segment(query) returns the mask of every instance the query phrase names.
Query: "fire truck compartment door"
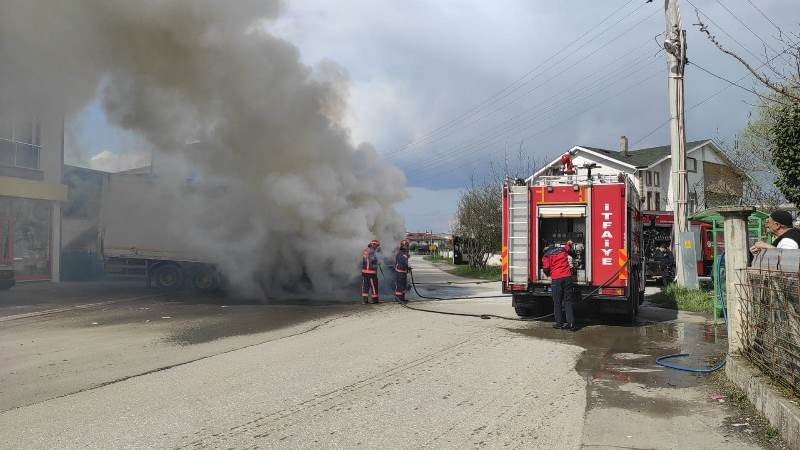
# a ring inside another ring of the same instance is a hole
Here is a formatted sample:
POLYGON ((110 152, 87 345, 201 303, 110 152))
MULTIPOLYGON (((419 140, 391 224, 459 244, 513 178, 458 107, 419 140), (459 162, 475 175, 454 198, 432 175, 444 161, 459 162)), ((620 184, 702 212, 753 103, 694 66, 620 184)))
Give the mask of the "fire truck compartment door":
POLYGON ((561 217, 570 218, 576 218, 585 217, 586 213, 586 206, 539 206, 538 211, 539 217, 544 218, 557 218, 561 217))

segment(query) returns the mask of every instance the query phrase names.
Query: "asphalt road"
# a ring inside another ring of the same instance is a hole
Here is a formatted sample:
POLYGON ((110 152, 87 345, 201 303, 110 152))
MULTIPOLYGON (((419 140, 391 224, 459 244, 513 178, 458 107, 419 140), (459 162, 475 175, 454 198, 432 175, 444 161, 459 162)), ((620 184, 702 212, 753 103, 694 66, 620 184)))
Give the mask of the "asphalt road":
MULTIPOLYGON (((288 305, 220 304, 220 299, 189 294, 163 295, 128 285, 64 285, 25 285, 0 295, 0 448, 156 448, 445 447, 581 448, 586 447, 663 448, 758 448, 744 428, 731 426, 737 412, 708 398, 712 388, 699 376, 662 370, 653 364, 654 356, 689 348, 701 365, 717 355, 722 345, 701 318, 645 307, 639 326, 624 326, 606 318, 589 321, 576 333, 552 330, 549 322, 522 322, 441 315, 409 310, 393 303, 361 306, 357 297, 311 306, 295 301, 288 305)), ((514 315, 508 299, 492 299, 412 303, 441 311, 514 315)), ((421 292, 444 297, 499 293, 498 284, 427 284, 421 292)), ((417 281, 437 283, 461 281, 421 261, 414 261, 417 281)))

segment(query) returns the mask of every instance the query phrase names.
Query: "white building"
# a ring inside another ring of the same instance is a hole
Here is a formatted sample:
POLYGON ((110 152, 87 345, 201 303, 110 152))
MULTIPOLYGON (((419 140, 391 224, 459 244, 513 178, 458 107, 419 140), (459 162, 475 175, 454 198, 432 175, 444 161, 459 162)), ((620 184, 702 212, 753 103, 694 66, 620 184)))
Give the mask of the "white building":
POLYGON ((0 117, 0 264, 12 264, 18 281, 45 280, 59 281, 60 266, 61 204, 67 197, 67 188, 62 181, 62 173, 64 149, 64 131, 62 117, 53 115, 34 118, 22 117, 0 117))
MULTIPOLYGON (((672 211, 670 145, 665 146, 628 150, 627 138, 623 136, 620 140, 620 147, 617 151, 587 146, 575 146, 569 150, 573 163, 579 174, 586 174, 586 165, 593 164, 597 166, 591 169, 593 174, 616 175, 623 173, 630 177, 641 193, 644 211, 672 211)), ((745 175, 739 172, 716 144, 710 139, 686 142, 689 195, 689 209, 690 213, 720 204, 731 203, 741 198, 745 175)), ((562 169, 561 156, 528 178, 529 183, 543 176, 560 175, 562 169)))

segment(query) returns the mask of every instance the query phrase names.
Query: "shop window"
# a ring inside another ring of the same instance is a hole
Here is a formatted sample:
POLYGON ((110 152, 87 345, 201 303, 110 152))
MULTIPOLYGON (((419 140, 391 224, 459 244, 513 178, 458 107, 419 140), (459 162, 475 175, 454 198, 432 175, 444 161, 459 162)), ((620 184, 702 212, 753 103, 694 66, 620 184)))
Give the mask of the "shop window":
POLYGON ((0 197, 0 218, 5 218, 8 222, 10 230, 10 258, 13 262, 16 279, 21 280, 43 280, 50 279, 51 273, 51 251, 52 203, 47 201, 18 198, 0 197))

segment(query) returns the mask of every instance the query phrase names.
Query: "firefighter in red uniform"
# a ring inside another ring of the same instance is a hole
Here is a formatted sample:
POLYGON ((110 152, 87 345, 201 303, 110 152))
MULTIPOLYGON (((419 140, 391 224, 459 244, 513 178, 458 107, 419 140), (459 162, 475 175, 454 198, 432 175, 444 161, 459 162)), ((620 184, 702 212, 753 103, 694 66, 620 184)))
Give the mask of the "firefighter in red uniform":
POLYGON ((372 304, 379 303, 378 286, 378 278, 377 274, 378 268, 378 260, 377 253, 380 246, 378 240, 372 240, 362 254, 362 303, 367 304, 370 297, 372 304))
POLYGON ((572 330, 576 329, 574 323, 574 313, 572 301, 572 270, 570 260, 570 254, 572 250, 572 242, 569 241, 563 246, 552 245, 545 249, 542 261, 542 267, 545 274, 551 278, 551 287, 554 306, 554 315, 555 321, 554 328, 560 328, 572 330), (566 322, 563 321, 562 310, 562 306, 566 314, 566 322))
POLYGON ((400 245, 395 258, 395 297, 397 301, 404 303, 406 302, 405 295, 407 288, 407 274, 411 271, 411 267, 409 265, 409 241, 405 239, 400 241, 400 245))

